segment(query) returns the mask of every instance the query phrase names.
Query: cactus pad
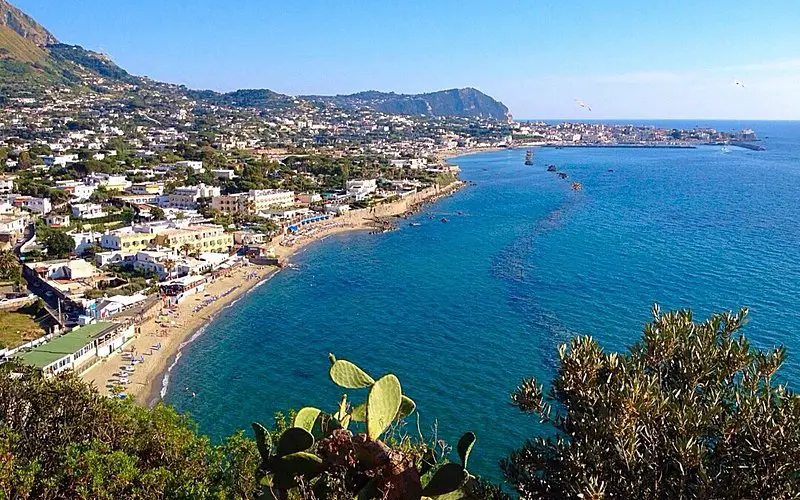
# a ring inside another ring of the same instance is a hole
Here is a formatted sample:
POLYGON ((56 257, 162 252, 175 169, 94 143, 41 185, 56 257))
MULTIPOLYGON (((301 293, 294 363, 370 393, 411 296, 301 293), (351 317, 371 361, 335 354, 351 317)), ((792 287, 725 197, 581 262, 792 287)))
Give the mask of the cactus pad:
POLYGON ((366 402, 353 407, 351 411, 351 416, 352 420, 358 422, 362 422, 366 421, 366 402))
POLYGON ((334 360, 330 368, 329 374, 332 381, 338 385, 345 388, 354 389, 368 387, 375 383, 374 379, 356 365, 346 360, 334 360))
POLYGON ((313 446, 314 442, 314 438, 310 432, 302 428, 296 427, 292 427, 283 432, 279 439, 277 444, 276 455, 282 457, 307 450, 313 446))
POLYGON ((266 428, 261 424, 257 422, 251 424, 255 434, 257 447, 262 458, 262 460, 267 460, 270 454, 272 444, 270 435, 266 428))
POLYGON ((476 435, 472 432, 466 432, 460 439, 457 445, 457 450, 463 467, 466 469, 469 456, 474 445, 476 440, 476 435))
POLYGON ((305 407, 298 411, 295 417, 293 425, 295 427, 304 429, 311 433, 316 421, 322 411, 312 407, 305 407))
POLYGON ((404 395, 402 395, 401 404, 396 416, 395 415, 395 419, 398 420, 405 418, 412 414, 415 410, 416 406, 415 402, 411 399, 404 395))
POLYGON ((371 388, 368 396, 366 416, 367 424, 367 433, 370 439, 378 439, 395 418, 401 405, 402 395, 400 382, 394 374, 388 374, 378 380, 371 388))
POLYGON ((463 486, 469 479, 469 474, 461 465, 453 463, 447 463, 439 468, 428 483, 424 488, 422 493, 424 496, 433 497, 446 494, 457 490, 463 486))

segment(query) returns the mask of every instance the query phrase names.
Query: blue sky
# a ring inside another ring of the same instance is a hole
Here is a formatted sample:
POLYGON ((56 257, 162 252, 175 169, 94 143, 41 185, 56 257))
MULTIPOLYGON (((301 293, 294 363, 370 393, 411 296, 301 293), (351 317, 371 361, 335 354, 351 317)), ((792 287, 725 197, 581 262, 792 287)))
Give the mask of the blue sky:
POLYGON ((800 0, 755 0, 585 1, 528 0, 524 1, 428 0, 382 1, 276 0, 15 0, 16 4, 51 30, 60 40, 107 53, 129 72, 193 87, 226 90, 241 88, 268 88, 288 94, 333 94, 372 89, 413 93, 457 87, 475 87, 506 103, 517 118, 699 118, 800 119, 800 0), (576 97, 591 105, 592 113, 576 105, 576 97))

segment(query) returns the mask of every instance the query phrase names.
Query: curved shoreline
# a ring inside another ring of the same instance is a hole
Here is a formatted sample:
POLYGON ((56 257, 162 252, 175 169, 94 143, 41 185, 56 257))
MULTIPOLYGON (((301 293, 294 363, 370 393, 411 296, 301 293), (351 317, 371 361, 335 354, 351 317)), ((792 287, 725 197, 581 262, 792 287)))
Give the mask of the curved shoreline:
MULTIPOLYGON (((157 311, 153 311, 153 316, 140 324, 141 333, 123 347, 127 351, 134 350, 137 356, 144 356, 145 362, 136 366, 136 370, 129 375, 129 382, 125 392, 138 403, 151 406, 161 400, 164 389, 170 382, 170 374, 181 358, 183 348, 197 339, 218 315, 248 293, 267 281, 280 270, 276 267, 248 265, 234 270, 230 275, 214 280, 206 286, 205 295, 219 297, 201 311, 193 311, 202 296, 189 297, 179 304, 168 322, 160 324, 156 323, 157 311), (160 349, 151 349, 158 344, 162 344, 160 349), (247 274, 255 274, 254 278, 248 279, 247 274)), ((459 181, 442 188, 432 187, 403 199, 368 209, 355 210, 310 228, 293 239, 290 246, 279 245, 280 237, 273 241, 276 256, 281 260, 287 260, 307 245, 338 233, 373 229, 380 224, 382 218, 394 217, 419 210, 424 206, 454 193, 467 184, 459 181)), ((119 352, 96 364, 80 376, 95 385, 101 393, 110 394, 108 388, 123 362, 119 352)))
POLYGON ((175 353, 167 358, 169 362, 165 368, 159 373, 149 388, 149 394, 144 401, 147 405, 151 407, 163 400, 166 395, 169 385, 170 378, 172 370, 177 365, 183 354, 183 349, 191 344, 203 335, 209 326, 223 314, 264 284, 271 280, 281 270, 276 268, 273 272, 266 274, 263 278, 259 280, 251 287, 225 305, 218 311, 210 315, 204 324, 192 331, 188 338, 180 342, 175 353), (160 384, 155 382, 160 379, 160 384))

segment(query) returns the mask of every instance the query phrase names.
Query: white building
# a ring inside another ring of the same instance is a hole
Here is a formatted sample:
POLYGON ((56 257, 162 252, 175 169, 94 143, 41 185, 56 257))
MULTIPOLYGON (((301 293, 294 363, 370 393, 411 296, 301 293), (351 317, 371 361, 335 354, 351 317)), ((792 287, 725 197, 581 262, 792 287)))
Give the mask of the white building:
POLYGON ((79 372, 84 367, 88 366, 96 358, 104 358, 109 356, 115 351, 121 348, 129 339, 134 337, 136 333, 134 324, 121 324, 109 322, 99 322, 76 328, 64 335, 57 337, 26 352, 15 355, 21 363, 38 368, 48 377, 69 370, 79 372))
POLYGON ((203 161, 195 161, 185 160, 183 161, 179 161, 175 163, 175 167, 180 167, 187 168, 191 169, 195 171, 199 171, 203 170, 203 161))
POLYGON ((99 246, 102 237, 102 233, 93 231, 89 231, 87 232, 71 233, 70 235, 74 240, 76 245, 75 252, 80 256, 89 247, 93 245, 99 246))
POLYGON ((215 178, 225 180, 231 180, 236 178, 235 171, 232 169, 213 169, 209 171, 215 178))
POLYGON ((346 186, 347 194, 353 197, 357 201, 362 201, 369 195, 373 193, 377 190, 377 179, 364 179, 362 180, 353 180, 347 181, 346 186))
POLYGON ((272 208, 283 208, 295 206, 295 191, 274 189, 267 189, 265 190, 250 190, 247 195, 253 203, 256 212, 260 212, 272 208))
POLYGON ((49 226, 55 228, 62 227, 66 227, 70 226, 70 216, 65 214, 64 215, 60 214, 51 213, 45 216, 45 223, 49 226))
POLYGON ((174 276, 176 271, 175 267, 178 256, 173 251, 151 250, 141 250, 136 253, 134 263, 134 269, 147 274, 155 274, 159 276, 159 279, 163 279, 169 275, 174 276))
POLYGON ((295 203, 295 196, 294 191, 273 189, 265 190, 251 190, 246 193, 240 193, 218 196, 212 199, 212 208, 224 213, 248 213, 253 214, 268 211, 269 209, 286 208, 293 207, 295 203))
POLYGON ((202 184, 195 186, 187 186, 177 187, 174 192, 168 195, 168 203, 172 208, 191 209, 196 209, 198 200, 202 198, 212 198, 220 195, 221 191, 219 187, 202 184))
POLYGON ((69 155, 53 156, 46 156, 43 158, 44 164, 51 167, 54 166, 65 166, 70 163, 78 162, 78 154, 67 154, 69 155))
POLYGON ((47 214, 53 209, 49 198, 40 198, 28 196, 16 196, 14 202, 13 201, 14 206, 19 207, 26 208, 34 212, 42 214, 47 214))
POLYGON ((104 217, 107 215, 103 210, 101 205, 93 203, 86 203, 82 204, 71 204, 72 215, 77 218, 88 219, 94 219, 104 217))
POLYGON ((11 194, 14 190, 14 184, 15 176, 0 176, 0 195, 11 194))
POLYGON ((0 233, 22 234, 26 225, 27 225, 29 216, 25 214, 21 214, 17 215, 0 215, 0 233))
POLYGON ((56 181, 56 188, 67 193, 76 201, 83 201, 88 200, 97 189, 97 185, 93 184, 86 184, 80 181, 68 180, 56 181))

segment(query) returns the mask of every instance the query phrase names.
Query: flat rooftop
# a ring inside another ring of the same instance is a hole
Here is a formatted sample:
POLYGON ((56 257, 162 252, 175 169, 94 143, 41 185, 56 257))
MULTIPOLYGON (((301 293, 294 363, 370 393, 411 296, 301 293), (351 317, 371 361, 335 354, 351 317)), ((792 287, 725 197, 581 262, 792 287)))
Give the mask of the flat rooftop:
POLYGON ((113 322, 100 322, 76 328, 65 334, 55 338, 27 352, 15 356, 15 359, 19 359, 22 363, 31 366, 41 369, 66 356, 74 353, 81 348, 88 344, 95 338, 103 334, 109 330, 117 327, 118 324, 113 322))

